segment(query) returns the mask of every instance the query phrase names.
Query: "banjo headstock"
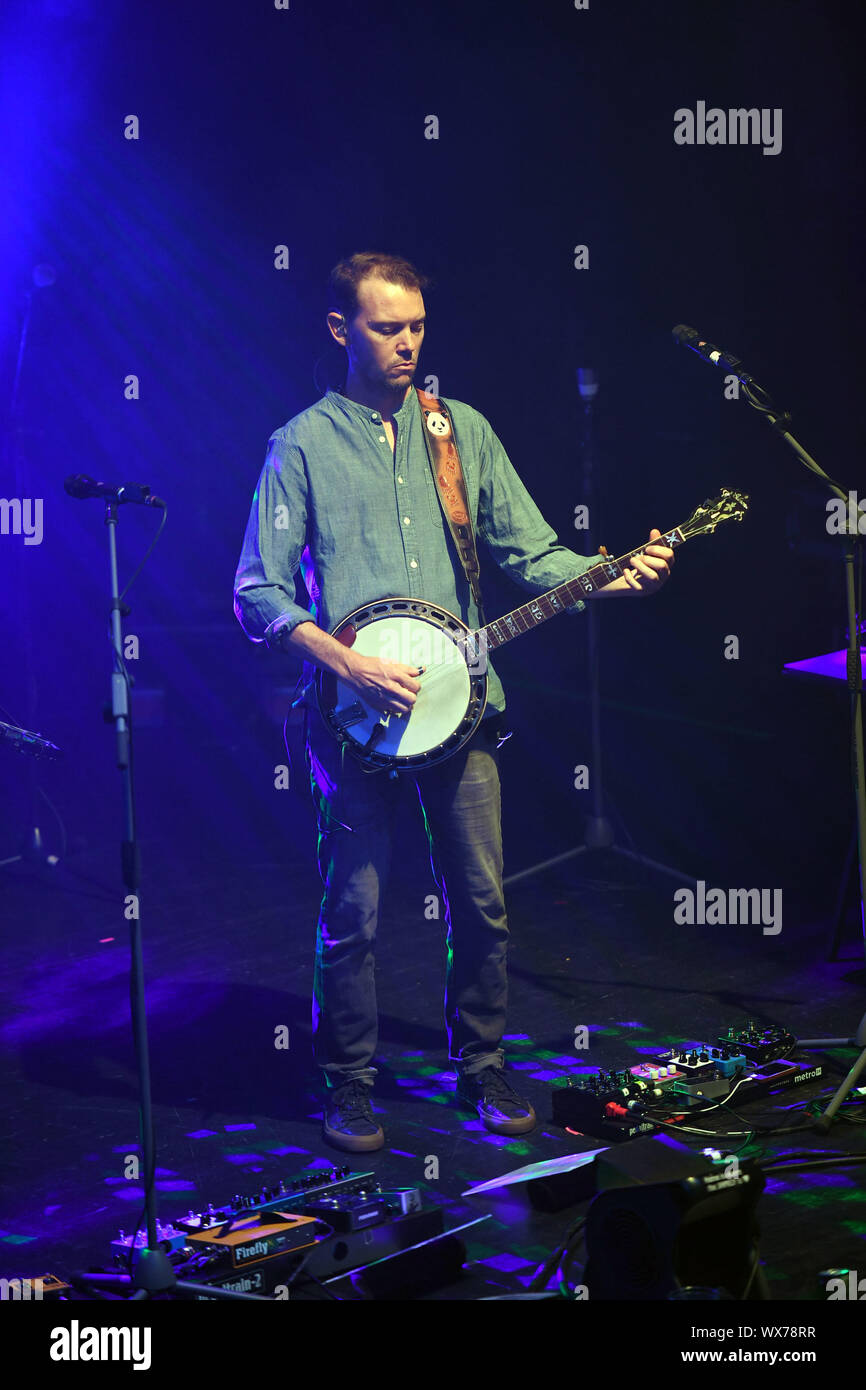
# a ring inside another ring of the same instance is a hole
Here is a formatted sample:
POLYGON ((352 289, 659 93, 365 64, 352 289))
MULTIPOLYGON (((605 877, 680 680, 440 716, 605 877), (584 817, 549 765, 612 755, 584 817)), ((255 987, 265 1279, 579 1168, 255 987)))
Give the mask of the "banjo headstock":
POLYGON ((727 521, 742 521, 748 509, 749 498, 746 494, 722 487, 719 497, 712 500, 707 499, 697 507, 688 521, 678 528, 685 539, 704 534, 712 534, 718 526, 727 521))

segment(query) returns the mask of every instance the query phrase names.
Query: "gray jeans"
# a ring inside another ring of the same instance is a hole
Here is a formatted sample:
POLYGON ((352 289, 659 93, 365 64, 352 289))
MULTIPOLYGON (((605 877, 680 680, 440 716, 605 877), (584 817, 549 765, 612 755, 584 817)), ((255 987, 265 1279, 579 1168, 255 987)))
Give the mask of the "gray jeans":
MULTIPOLYGON (((412 774, 365 773, 327 730, 317 709, 308 711, 306 757, 318 822, 318 866, 324 887, 317 932, 313 1009, 314 1053, 330 1088, 357 1076, 372 1084, 377 1071, 372 1065, 378 1039, 378 1018, 374 974, 374 951, 380 899, 387 882, 400 781, 412 774)), ((469 1073, 488 1065, 502 1066, 504 1056, 500 1044, 505 1025, 507 994, 506 963, 508 932, 502 885, 502 851, 496 719, 487 719, 465 747, 440 764, 420 771, 414 778, 430 846, 432 869, 442 895, 447 934, 445 1013, 450 1059, 458 1071, 469 1073)))

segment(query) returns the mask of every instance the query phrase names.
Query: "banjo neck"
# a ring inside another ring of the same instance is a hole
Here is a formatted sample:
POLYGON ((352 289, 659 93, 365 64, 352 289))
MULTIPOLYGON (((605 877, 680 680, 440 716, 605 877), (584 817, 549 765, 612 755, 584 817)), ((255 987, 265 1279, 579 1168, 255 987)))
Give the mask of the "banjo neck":
MULTIPOLYGON (((410 717, 402 719, 382 714, 377 706, 366 703, 354 686, 323 670, 317 680, 319 710, 330 732, 355 755, 366 772, 430 766, 451 756, 471 738, 483 716, 488 692, 486 653, 573 606, 581 598, 604 589, 623 574, 627 562, 653 542, 647 541, 614 560, 608 557, 580 575, 533 599, 474 632, 458 616, 419 598, 393 597, 365 603, 344 618, 331 635, 348 646, 356 646, 362 655, 413 662, 419 669, 421 689, 410 717)), ((722 521, 743 519, 749 502, 745 495, 723 488, 719 497, 698 507, 689 521, 658 538, 660 543, 674 549, 695 535, 713 532, 722 521)))
MULTIPOLYGON (((482 650, 486 642, 487 650, 494 650, 571 607, 582 598, 600 591, 622 576, 628 560, 644 551, 649 541, 614 559, 609 558, 590 568, 582 574, 523 604, 480 629, 478 636, 482 650)), ((682 528, 678 527, 661 536, 656 543, 675 549, 687 539, 682 528)))
MULTIPOLYGON (((473 637, 479 651, 492 651, 571 607, 583 597, 590 596, 607 587, 622 575, 628 561, 645 550, 649 540, 616 558, 606 558, 580 575, 523 604, 480 629, 473 637)), ((727 520, 742 521, 749 499, 743 494, 723 487, 718 498, 706 501, 694 511, 688 521, 660 536, 657 542, 673 550, 695 536, 713 533, 718 525, 727 520)))

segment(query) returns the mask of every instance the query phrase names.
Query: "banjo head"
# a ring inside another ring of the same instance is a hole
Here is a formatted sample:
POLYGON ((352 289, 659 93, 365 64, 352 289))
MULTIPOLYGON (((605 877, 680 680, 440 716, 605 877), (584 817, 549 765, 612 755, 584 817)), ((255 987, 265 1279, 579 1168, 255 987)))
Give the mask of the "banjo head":
POLYGON ((487 698, 486 653, 473 651, 471 630, 449 611, 419 600, 394 598, 363 606, 346 617, 331 634, 363 655, 422 668, 421 689, 409 716, 384 715, 364 702, 352 688, 331 673, 321 672, 318 684, 319 709, 330 730, 367 768, 422 768, 443 760, 459 749, 474 732, 483 715, 487 698), (387 722, 384 733, 377 731, 373 746, 366 747, 383 719, 387 722))

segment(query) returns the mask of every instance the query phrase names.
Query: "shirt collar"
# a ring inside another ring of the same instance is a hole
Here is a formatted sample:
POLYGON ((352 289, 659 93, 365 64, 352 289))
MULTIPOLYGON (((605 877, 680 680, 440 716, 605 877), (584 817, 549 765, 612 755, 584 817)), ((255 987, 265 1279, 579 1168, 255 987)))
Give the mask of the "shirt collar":
MULTIPOLYGON (((381 414, 371 407, 354 401, 337 390, 331 389, 326 393, 326 399, 332 405, 357 418, 366 420, 381 421, 381 414)), ((413 385, 401 406, 394 412, 395 418, 399 419, 414 411, 417 400, 417 394, 413 385)))

